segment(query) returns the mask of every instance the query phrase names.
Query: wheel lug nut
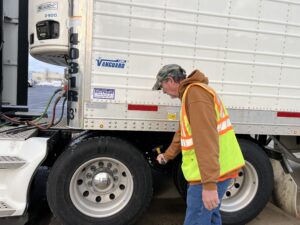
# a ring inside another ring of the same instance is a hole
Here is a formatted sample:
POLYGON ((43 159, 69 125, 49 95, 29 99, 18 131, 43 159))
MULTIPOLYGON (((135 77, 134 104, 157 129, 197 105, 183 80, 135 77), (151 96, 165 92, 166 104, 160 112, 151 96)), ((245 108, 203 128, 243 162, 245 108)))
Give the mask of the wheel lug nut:
POLYGON ((110 194, 110 196, 109 196, 111 200, 115 199, 115 195, 114 194, 110 194))
POLYGON ((92 178, 92 174, 88 173, 87 172, 86 176, 88 179, 92 178))
POLYGON ((97 203, 101 202, 101 197, 99 196, 97 196, 95 200, 96 200, 97 203))
POLYGON ((118 173, 118 171, 119 170, 115 169, 113 171, 114 174, 118 173))
POLYGON ((96 171, 96 167, 95 166, 91 166, 90 170, 91 168, 91 171, 95 172, 96 171))
POLYGON ((111 168, 112 166, 111 162, 110 164, 109 162, 107 165, 108 168, 111 168))

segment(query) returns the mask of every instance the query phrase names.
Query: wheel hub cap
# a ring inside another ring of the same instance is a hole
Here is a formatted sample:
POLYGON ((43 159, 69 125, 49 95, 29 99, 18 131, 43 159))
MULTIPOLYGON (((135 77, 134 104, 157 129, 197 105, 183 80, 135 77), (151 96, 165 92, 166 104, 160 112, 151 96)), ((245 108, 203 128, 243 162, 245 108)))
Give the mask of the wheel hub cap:
POLYGON ((107 172, 106 172, 103 171, 96 174, 93 179, 93 185, 96 190, 100 192, 104 192, 112 188, 113 184, 113 177, 107 172))

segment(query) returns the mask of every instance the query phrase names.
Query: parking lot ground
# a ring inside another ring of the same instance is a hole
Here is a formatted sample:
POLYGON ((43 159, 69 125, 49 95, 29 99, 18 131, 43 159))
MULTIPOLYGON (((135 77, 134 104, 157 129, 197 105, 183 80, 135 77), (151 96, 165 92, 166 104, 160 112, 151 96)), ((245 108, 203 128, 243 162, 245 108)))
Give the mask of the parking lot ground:
MULTIPOLYGON (((172 179, 167 175, 160 174, 160 175, 155 174, 154 179, 154 197, 148 209, 139 220, 135 225, 182 225, 184 220, 185 212, 185 204, 184 200, 180 197, 177 191, 172 182, 172 179)), ((285 213, 280 209, 271 203, 268 203, 264 210, 252 221, 246 225, 300 225, 300 220, 285 213)), ((40 224, 43 225, 61 225, 53 217, 50 224, 40 224)))
MULTIPOLYGON (((147 211, 137 223, 136 225, 182 225, 183 223, 185 212, 185 205, 182 199, 154 199, 151 204, 147 211)), ((246 225, 300 225, 300 219, 298 219, 288 215, 272 204, 268 202, 268 204, 265 208, 254 220, 246 225)), ((61 225, 53 217, 49 225, 61 225)))
MULTIPOLYGON (((154 199, 150 207, 146 213, 143 217, 136 225, 182 225, 184 218, 184 211, 185 205, 182 199, 154 199)), ((268 204, 265 208, 254 220, 247 224, 248 225, 300 225, 300 220, 288 215, 272 204, 268 202, 268 204)))

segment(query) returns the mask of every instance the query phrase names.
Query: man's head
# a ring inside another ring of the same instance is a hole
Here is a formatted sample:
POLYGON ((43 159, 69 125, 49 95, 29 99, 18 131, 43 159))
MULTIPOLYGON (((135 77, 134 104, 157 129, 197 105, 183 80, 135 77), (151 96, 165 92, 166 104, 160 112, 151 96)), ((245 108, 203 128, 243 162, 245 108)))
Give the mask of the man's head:
POLYGON ((178 65, 176 64, 170 64, 163 66, 159 71, 156 77, 157 80, 155 84, 152 89, 155 90, 159 90, 163 89, 163 92, 169 95, 174 98, 179 96, 178 88, 181 81, 185 79, 186 78, 186 74, 185 70, 178 65))

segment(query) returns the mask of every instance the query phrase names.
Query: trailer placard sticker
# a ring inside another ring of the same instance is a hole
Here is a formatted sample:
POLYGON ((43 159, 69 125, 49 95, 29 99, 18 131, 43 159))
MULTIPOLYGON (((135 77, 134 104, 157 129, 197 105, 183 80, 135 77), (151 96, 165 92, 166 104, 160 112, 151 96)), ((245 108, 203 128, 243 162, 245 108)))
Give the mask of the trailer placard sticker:
POLYGON ((167 117, 169 121, 170 119, 172 121, 177 119, 177 117, 176 113, 168 113, 167 117))
POLYGON ((115 60, 111 59, 98 58, 97 60, 96 58, 97 67, 106 67, 115 68, 124 69, 126 64, 126 60, 118 59, 115 60))
POLYGON ((114 100, 115 98, 115 89, 98 88, 94 88, 93 90, 93 94, 92 98, 95 99, 103 99, 114 100))
POLYGON ((58 2, 46 2, 48 3, 44 3, 37 6, 37 11, 38 13, 44 11, 53 10, 57 10, 58 8, 58 2))

